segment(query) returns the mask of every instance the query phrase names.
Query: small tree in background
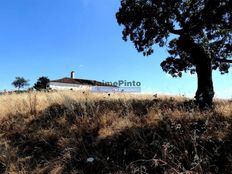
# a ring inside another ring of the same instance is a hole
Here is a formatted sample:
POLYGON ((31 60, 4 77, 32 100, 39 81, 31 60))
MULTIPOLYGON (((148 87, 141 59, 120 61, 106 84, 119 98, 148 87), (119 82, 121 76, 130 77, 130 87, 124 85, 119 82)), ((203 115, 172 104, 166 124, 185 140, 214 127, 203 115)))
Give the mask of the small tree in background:
POLYGON ((48 79, 50 78, 46 77, 42 76, 43 77, 40 77, 34 85, 34 89, 39 90, 44 90, 48 89, 50 80, 48 79))
POLYGON ((20 89, 25 87, 30 85, 29 84, 28 81, 30 80, 27 80, 22 77, 16 77, 14 81, 13 80, 12 84, 16 89, 17 87, 19 91, 20 89))

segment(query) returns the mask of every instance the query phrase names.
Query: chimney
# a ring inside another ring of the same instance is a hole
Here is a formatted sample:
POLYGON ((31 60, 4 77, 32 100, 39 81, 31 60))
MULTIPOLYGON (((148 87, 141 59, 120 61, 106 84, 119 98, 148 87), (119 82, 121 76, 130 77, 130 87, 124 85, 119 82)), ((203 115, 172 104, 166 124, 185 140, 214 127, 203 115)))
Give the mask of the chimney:
POLYGON ((75 77, 75 71, 72 71, 71 74, 71 79, 74 79, 75 77))

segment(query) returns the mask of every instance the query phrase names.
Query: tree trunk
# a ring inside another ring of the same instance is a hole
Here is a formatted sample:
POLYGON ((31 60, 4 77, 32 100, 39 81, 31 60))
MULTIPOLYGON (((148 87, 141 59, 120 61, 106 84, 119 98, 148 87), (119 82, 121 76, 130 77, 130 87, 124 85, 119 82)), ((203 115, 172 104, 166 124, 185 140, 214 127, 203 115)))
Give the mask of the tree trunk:
POLYGON ((196 61, 196 69, 198 80, 198 88, 196 92, 195 99, 196 97, 196 102, 199 104, 200 108, 211 107, 213 103, 214 92, 212 76, 212 64, 210 59, 209 58, 202 55, 198 61, 196 61))
POLYGON ((196 70, 198 79, 198 86, 195 97, 196 101, 199 105, 200 109, 201 108, 211 107, 213 103, 214 92, 212 76, 212 61, 209 56, 205 51, 204 48, 194 42, 194 41, 190 36, 186 35, 181 35, 177 43, 178 46, 184 51, 190 54, 193 60, 193 64, 196 66, 196 70))

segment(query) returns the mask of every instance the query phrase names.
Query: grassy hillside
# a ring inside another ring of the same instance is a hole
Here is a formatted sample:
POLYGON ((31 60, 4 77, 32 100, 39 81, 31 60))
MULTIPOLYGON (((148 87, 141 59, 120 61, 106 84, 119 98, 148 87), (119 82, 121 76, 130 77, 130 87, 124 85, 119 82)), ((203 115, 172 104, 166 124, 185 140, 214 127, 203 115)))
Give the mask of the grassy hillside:
POLYGON ((216 101, 215 109, 211 111, 199 111, 188 98, 146 95, 104 94, 96 94, 66 91, 67 92, 13 94, 0 96, 0 173, 9 174, 78 174, 144 174, 148 173, 169 174, 231 174, 232 168, 232 103, 228 101, 216 101))

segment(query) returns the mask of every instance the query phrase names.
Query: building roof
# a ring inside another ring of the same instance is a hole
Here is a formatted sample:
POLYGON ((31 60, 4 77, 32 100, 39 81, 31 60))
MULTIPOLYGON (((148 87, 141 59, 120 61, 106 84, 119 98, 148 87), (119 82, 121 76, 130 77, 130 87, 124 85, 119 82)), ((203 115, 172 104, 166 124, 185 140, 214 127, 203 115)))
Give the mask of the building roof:
POLYGON ((106 86, 117 87, 109 84, 104 83, 94 80, 81 79, 69 78, 66 77, 61 79, 56 80, 52 80, 49 82, 55 82, 60 83, 71 84, 82 85, 97 86, 106 86))

